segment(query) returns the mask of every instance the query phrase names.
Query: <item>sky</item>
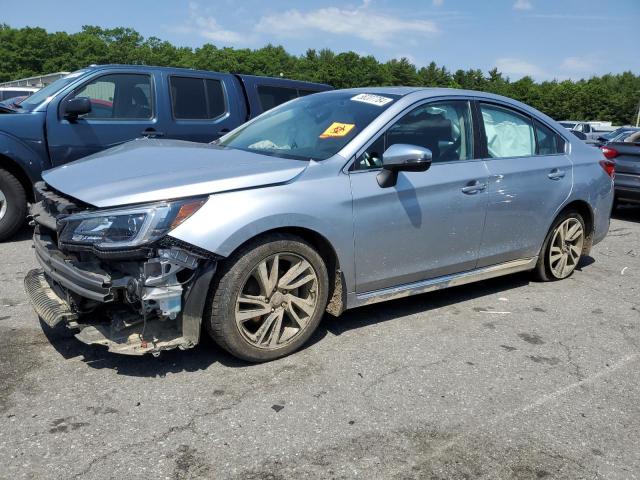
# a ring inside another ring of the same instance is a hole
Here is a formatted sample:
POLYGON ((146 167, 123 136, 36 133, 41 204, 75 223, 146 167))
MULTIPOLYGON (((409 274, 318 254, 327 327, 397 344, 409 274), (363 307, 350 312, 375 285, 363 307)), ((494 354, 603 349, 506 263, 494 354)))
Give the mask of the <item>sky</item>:
POLYGON ((363 0, 357 1, 243 0, 119 0, 54 2, 50 0, 29 0, 27 10, 13 0, 0 0, 0 21, 13 27, 38 26, 51 31, 77 32, 86 24, 108 27, 124 26, 134 28, 146 37, 155 36, 181 46, 198 47, 205 43, 241 48, 258 48, 269 43, 283 46, 292 54, 302 54, 309 48, 330 48, 336 52, 349 51, 375 56, 379 60, 406 57, 419 67, 433 61, 449 70, 479 68, 486 72, 495 67, 514 80, 528 74, 537 80, 558 79, 576 79, 629 70, 640 75, 640 0, 363 0))

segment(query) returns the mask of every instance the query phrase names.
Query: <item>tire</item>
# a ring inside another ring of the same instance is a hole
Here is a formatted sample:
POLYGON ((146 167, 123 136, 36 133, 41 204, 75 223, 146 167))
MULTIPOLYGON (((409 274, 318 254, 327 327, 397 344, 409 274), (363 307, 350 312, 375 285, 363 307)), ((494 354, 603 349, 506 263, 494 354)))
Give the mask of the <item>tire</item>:
POLYGON ((587 234, 584 220, 580 214, 574 210, 568 210, 561 213, 555 221, 549 231, 542 246, 536 266, 533 272, 536 279, 542 281, 555 281, 567 278, 572 275, 581 257, 585 239, 587 234), (580 231, 580 238, 576 237, 576 240, 569 240, 572 235, 565 235, 568 240, 564 242, 557 235, 562 235, 558 230, 565 225, 569 225, 570 233, 578 224, 580 231), (558 261, 558 254, 562 257, 566 257, 566 263, 567 269, 561 272, 562 258, 558 261))
POLYGON ((285 356, 299 349, 309 338, 318 326, 327 305, 329 284, 327 269, 323 260, 312 246, 297 236, 286 234, 272 234, 256 240, 241 248, 224 262, 213 283, 204 320, 208 333, 218 345, 236 357, 252 362, 264 362, 285 356), (258 317, 252 314, 260 311, 258 317))
POLYGON ((26 220, 27 212, 27 196, 24 188, 18 179, 9 172, 0 168, 0 241, 6 240, 13 236, 22 226, 26 220))

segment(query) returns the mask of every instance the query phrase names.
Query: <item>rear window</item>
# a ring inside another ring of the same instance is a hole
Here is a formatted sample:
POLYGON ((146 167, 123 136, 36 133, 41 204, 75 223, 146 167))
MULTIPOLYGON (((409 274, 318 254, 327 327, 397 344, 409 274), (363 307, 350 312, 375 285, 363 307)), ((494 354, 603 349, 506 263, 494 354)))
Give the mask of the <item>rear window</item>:
POLYGON ((292 88, 278 87, 264 85, 260 85, 257 87, 260 103, 263 111, 269 110, 288 101, 298 97, 298 91, 292 88))
POLYGON ((536 120, 534 120, 534 124, 537 138, 537 151, 538 155, 555 155, 564 153, 565 149, 565 142, 563 138, 552 130, 536 120))
POLYGON ((226 112, 226 105, 224 89, 220 80, 191 77, 186 77, 170 76, 170 90, 173 114, 174 118, 179 119, 211 119, 216 118, 222 115, 226 112))

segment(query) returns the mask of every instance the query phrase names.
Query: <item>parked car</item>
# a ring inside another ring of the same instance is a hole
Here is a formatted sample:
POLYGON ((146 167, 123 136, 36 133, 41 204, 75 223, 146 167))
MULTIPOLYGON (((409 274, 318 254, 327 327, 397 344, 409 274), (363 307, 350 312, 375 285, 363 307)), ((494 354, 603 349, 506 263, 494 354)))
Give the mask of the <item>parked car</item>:
POLYGON ((614 161, 615 165, 615 198, 616 204, 623 203, 640 203, 640 130, 626 137, 625 141, 612 141, 601 147, 602 152, 607 159, 614 161))
POLYGON ((39 90, 39 88, 35 87, 0 87, 0 101, 4 102, 4 101, 12 99, 16 97, 25 97, 30 95, 39 90))
POLYGON ((247 361, 265 361, 291 353, 307 342, 326 310, 336 316, 347 309, 531 269, 541 280, 558 280, 570 276, 582 256, 606 236, 613 198, 612 166, 597 149, 587 146, 545 115, 521 103, 488 93, 449 89, 369 88, 324 92, 283 104, 225 135, 213 145, 146 139, 126 144, 44 173, 39 189, 44 200, 33 207, 35 254, 42 268, 29 272, 24 284, 37 313, 52 327, 62 322, 80 330, 76 337, 85 343, 103 345, 116 353, 139 354, 197 345, 203 327, 222 348, 247 361))
POLYGON ((620 127, 613 131, 600 135, 597 139, 598 146, 604 145, 609 142, 624 142, 626 138, 635 133, 640 131, 640 127, 625 126, 627 127, 620 127))
POLYGON ((19 105, 22 101, 28 97, 29 96, 16 96, 18 97, 13 97, 6 100, 0 102, 0 109, 14 109, 19 106, 19 105))
POLYGON ((595 143, 600 136, 611 131, 599 122, 594 124, 587 122, 566 120, 558 122, 561 125, 575 133, 583 135, 576 135, 580 139, 584 135, 584 140, 590 143, 595 143))
POLYGON ((8 238, 20 228, 26 216, 27 203, 35 199, 32 183, 38 181, 42 171, 139 137, 169 138, 205 142, 212 141, 248 120, 273 107, 294 98, 330 88, 326 85, 281 79, 172 68, 143 66, 107 65, 91 67, 71 73, 33 94, 18 104, 0 107, 0 240, 8 238))

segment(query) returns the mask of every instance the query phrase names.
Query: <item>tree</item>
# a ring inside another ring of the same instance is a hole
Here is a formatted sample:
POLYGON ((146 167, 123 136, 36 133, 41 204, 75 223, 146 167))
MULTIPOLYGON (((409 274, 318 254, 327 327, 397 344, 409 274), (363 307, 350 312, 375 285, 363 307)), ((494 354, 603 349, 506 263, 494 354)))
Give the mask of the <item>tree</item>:
POLYGON ((173 66, 227 72, 283 77, 326 83, 338 88, 395 85, 462 88, 487 91, 511 97, 529 104, 556 119, 609 120, 616 124, 629 124, 635 121, 640 95, 640 76, 631 72, 611 74, 574 81, 546 81, 538 83, 528 76, 512 82, 494 67, 485 74, 480 69, 458 70, 453 73, 433 62, 419 69, 407 58, 393 59, 383 63, 372 56, 363 56, 353 52, 335 53, 328 49, 310 49, 301 56, 290 55, 281 45, 267 45, 258 49, 221 48, 209 43, 198 48, 178 47, 157 37, 145 38, 132 28, 119 27, 107 29, 97 26, 86 25, 77 33, 56 32, 52 33, 37 27, 12 28, 5 24, 0 24, 0 81, 60 71, 71 71, 93 64, 119 63, 173 66))

